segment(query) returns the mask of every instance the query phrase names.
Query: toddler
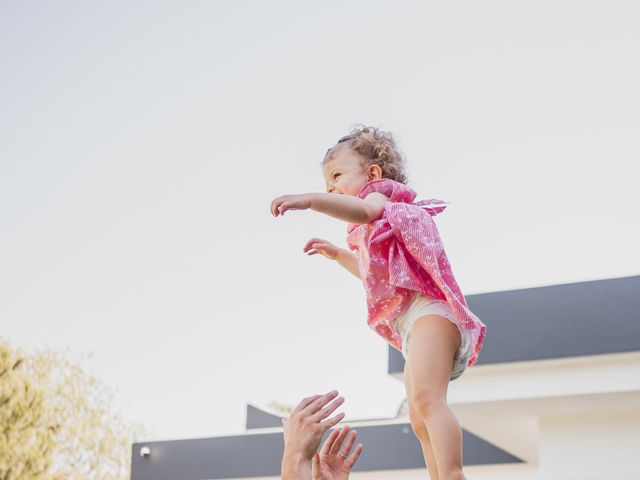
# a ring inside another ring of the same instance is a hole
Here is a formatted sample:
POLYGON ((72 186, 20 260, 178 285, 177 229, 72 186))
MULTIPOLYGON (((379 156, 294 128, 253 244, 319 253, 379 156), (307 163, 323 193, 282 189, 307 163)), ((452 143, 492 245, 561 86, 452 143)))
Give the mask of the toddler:
POLYGON ((302 249, 309 255, 319 254, 335 261, 362 281, 367 294, 368 324, 372 329, 403 354, 405 361, 404 379, 412 428, 420 441, 430 477, 434 480, 465 479, 462 469, 462 435, 460 425, 446 401, 448 382, 460 377, 467 367, 476 363, 487 328, 468 308, 463 295, 455 280, 434 221, 432 217, 442 212, 447 204, 438 200, 415 201, 416 193, 406 185, 404 162, 391 134, 373 127, 357 126, 327 151, 322 166, 327 193, 311 193, 280 196, 271 202, 271 212, 276 218, 289 210, 311 209, 347 222, 348 251, 320 238, 312 238, 302 249))

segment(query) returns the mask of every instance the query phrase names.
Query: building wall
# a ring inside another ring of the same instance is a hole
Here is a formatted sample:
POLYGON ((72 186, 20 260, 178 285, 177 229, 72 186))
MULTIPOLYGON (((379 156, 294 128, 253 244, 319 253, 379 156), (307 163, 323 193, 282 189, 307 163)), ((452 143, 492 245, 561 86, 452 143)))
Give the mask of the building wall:
MULTIPOLYGON (((568 415, 543 417, 540 422, 539 467, 541 480, 636 480, 640 478, 640 404, 639 407, 628 411, 597 414, 568 415)), ((628 373, 638 375, 639 371, 628 373)))
MULTIPOLYGON (((476 305, 495 329, 493 344, 487 343, 488 355, 449 386, 448 401, 465 431, 465 474, 471 480, 640 480, 640 316, 640 280, 640 276, 626 278, 480 295, 475 298, 476 305), (545 315, 527 320, 527 316, 540 313, 540 304, 548 309, 545 315)), ((222 439, 161 442, 151 448, 157 455, 144 459, 133 458, 134 480, 164 480, 184 478, 203 480, 202 472, 215 470, 217 479, 264 473, 263 477, 243 477, 247 479, 276 479, 282 450, 282 435, 279 428, 222 439), (193 468, 201 462, 200 474, 193 468), (175 475, 168 472, 168 467, 175 469, 175 475)), ((388 419, 361 429, 364 447, 373 457, 370 462, 364 453, 351 479, 427 479, 419 449, 402 419, 388 419), (415 450, 414 455, 404 458, 410 448, 415 450)), ((401 381, 402 366, 394 349, 390 354, 389 373, 401 381)))

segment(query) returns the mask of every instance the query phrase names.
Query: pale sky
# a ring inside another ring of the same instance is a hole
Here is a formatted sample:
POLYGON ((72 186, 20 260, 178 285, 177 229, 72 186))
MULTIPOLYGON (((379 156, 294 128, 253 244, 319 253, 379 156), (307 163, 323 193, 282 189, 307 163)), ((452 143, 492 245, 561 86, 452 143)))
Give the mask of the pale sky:
POLYGON ((346 224, 313 212, 290 212, 281 219, 269 215, 269 202, 278 195, 324 190, 319 164, 325 151, 356 122, 393 131, 407 160, 410 183, 420 199, 439 198, 452 204, 436 219, 459 285, 468 294, 640 274, 639 178, 640 144, 640 6, 634 1, 393 1, 234 1, 9 2, 0 5, 0 334, 15 346, 31 349, 47 346, 79 355, 93 353, 92 369, 114 392, 126 415, 154 432, 151 439, 189 438, 242 432, 246 402, 295 404, 303 396, 336 388, 348 399, 343 410, 352 418, 393 416, 404 397, 403 384, 387 375, 387 344, 367 328, 364 290, 358 280, 327 259, 302 253, 303 244, 315 235, 345 246, 346 224))

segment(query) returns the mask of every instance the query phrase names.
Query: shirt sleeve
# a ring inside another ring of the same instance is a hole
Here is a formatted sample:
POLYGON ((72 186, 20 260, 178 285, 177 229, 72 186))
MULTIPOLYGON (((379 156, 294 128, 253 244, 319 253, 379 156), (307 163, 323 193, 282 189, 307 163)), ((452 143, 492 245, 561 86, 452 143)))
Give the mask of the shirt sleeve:
POLYGON ((410 203, 416 198, 416 192, 408 186, 394 180, 384 178, 386 179, 374 180, 366 184, 358 194, 359 198, 363 199, 372 192, 377 192, 389 197, 390 202, 397 202, 410 203))

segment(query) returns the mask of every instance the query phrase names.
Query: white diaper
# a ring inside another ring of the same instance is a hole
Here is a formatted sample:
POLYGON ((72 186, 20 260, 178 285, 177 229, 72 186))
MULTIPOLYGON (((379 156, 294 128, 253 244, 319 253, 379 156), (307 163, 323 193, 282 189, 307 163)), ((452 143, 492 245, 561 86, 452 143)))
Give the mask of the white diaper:
POLYGON ((461 343, 459 348, 455 355, 450 380, 454 380, 461 376, 465 370, 472 352, 470 352, 472 340, 471 336, 471 332, 460 329, 455 314, 446 301, 426 297, 420 294, 416 294, 405 312, 395 319, 393 323, 402 338, 402 353, 406 362, 408 359, 408 350, 414 324, 417 319, 425 315, 439 315, 450 320, 459 329, 461 336, 461 343))

